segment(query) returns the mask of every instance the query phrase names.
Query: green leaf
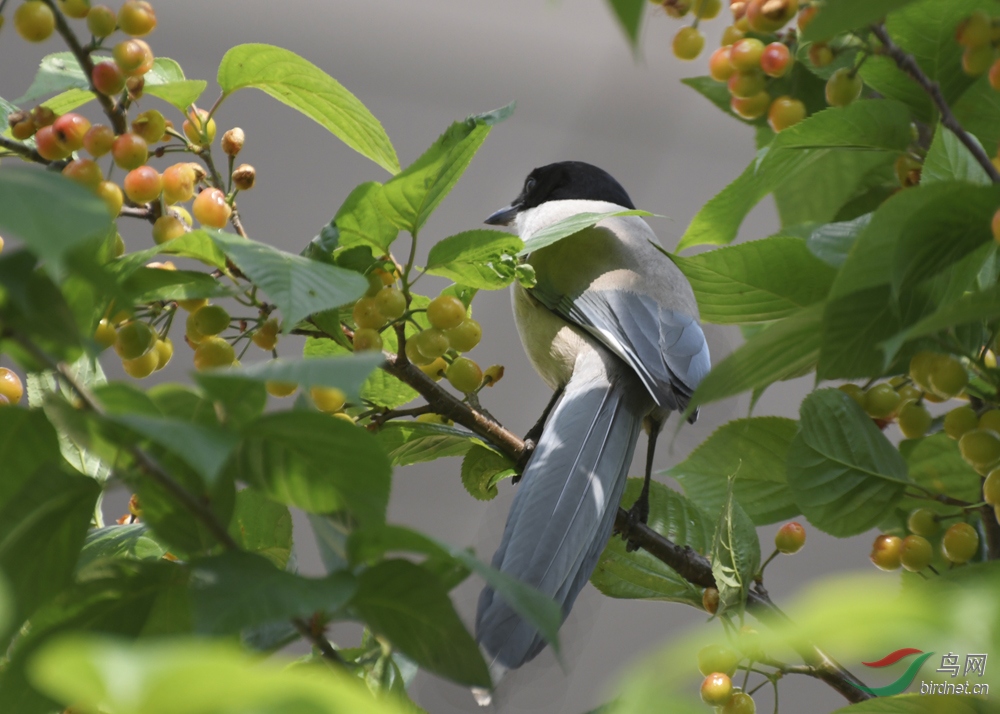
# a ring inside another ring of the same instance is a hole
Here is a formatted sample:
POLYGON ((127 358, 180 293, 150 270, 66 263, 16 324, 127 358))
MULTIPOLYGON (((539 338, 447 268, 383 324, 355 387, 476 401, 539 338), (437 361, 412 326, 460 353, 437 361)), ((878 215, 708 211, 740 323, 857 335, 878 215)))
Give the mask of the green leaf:
POLYGON ((827 223, 810 232, 806 244, 812 254, 833 268, 840 268, 845 263, 857 237, 868 226, 872 216, 866 213, 852 220, 827 223))
POLYGON ((443 562, 452 561, 463 568, 476 573, 517 612, 529 623, 540 631, 558 654, 559 650, 558 632, 563 619, 561 609, 554 601, 537 590, 507 575, 480 561, 468 551, 451 547, 441 542, 405 527, 388 525, 377 528, 368 528, 355 531, 350 537, 348 545, 352 563, 366 562, 371 563, 380 559, 388 552, 408 551, 427 555, 430 559, 443 562))
POLYGON ((311 118, 339 138, 350 147, 393 174, 401 170, 395 151, 381 124, 357 98, 334 79, 310 62, 287 50, 266 44, 244 44, 229 50, 220 63, 217 80, 225 96, 245 87, 255 87, 311 118))
POLYGON ((608 0, 609 4, 626 36, 634 52, 638 52, 638 37, 646 3, 642 0, 608 0))
POLYGON ((393 466, 404 466, 452 456, 464 456, 475 446, 484 446, 484 442, 478 437, 464 428, 458 427, 412 421, 393 420, 386 423, 377 433, 377 438, 382 448, 389 457, 393 466))
POLYGON ((96 245, 111 229, 112 225, 105 204, 86 188, 56 173, 26 169, 7 169, 0 176, 0 233, 19 238, 27 248, 45 262, 51 274, 57 279, 64 273, 64 263, 70 252, 89 243, 96 245))
POLYGON ((277 359, 256 363, 243 368, 211 373, 227 379, 246 379, 260 382, 275 381, 298 384, 304 391, 313 386, 334 387, 343 391, 350 401, 358 401, 361 386, 377 367, 385 361, 381 353, 348 353, 338 357, 309 357, 301 360, 277 359))
POLYGON ((343 513, 322 515, 307 514, 319 548, 319 555, 328 574, 349 567, 347 547, 347 541, 353 530, 354 526, 347 515, 343 513))
POLYGON ((390 210, 384 197, 382 184, 375 182, 368 182, 360 185, 353 190, 338 210, 331 223, 339 232, 339 245, 345 249, 362 245, 370 246, 380 254, 386 253, 400 231, 391 221, 387 214, 390 210))
POLYGON ((803 401, 800 412, 801 430, 792 442, 788 453, 787 476, 795 501, 805 516, 817 528, 837 537, 856 535, 874 527, 889 509, 897 504, 909 482, 905 463, 899 453, 854 400, 840 390, 824 389, 812 393, 803 401))
POLYGON ((361 523, 383 523, 390 490, 391 465, 375 438, 364 429, 316 412, 296 412, 266 414, 243 429, 243 439, 232 461, 236 473, 278 501, 314 513, 324 513, 344 509, 351 511, 361 523))
POLYGON ((47 646, 32 661, 29 674, 35 686, 65 705, 71 704, 89 712, 99 710, 112 714, 194 714, 218 714, 235 711, 259 711, 265 714, 294 711, 303 714, 403 714, 404 710, 391 698, 376 699, 354 675, 330 668, 292 667, 290 661, 277 658, 261 661, 259 655, 247 653, 234 644, 195 638, 126 643, 100 637, 67 636, 47 646), (142 686, 121 686, 122 667, 127 667, 131 681, 142 686))
MULTIPOLYGON (((410 387, 381 369, 372 371, 362 385, 359 392, 361 399, 372 404, 392 409, 407 403, 418 397, 418 393, 410 387)), ((339 359, 352 354, 347 348, 330 339, 320 338, 308 338, 303 353, 308 360, 333 356, 339 359)), ((384 350, 393 353, 397 351, 397 341, 394 330, 388 330, 382 333, 384 350)), ((417 295, 410 307, 418 307, 417 295)), ((407 324, 408 333, 413 329, 412 324, 407 324)))
POLYGON ((60 444, 56 432, 41 410, 13 407, 0 409, 0 463, 3 463, 3 478, 0 478, 0 507, 5 507, 29 480, 34 472, 44 464, 58 458, 60 444))
POLYGON ((153 536, 146 525, 141 523, 124 524, 92 529, 88 532, 77 563, 77 570, 82 571, 99 564, 106 559, 127 560, 159 560, 167 551, 166 547, 159 543, 153 536))
POLYGON ((155 268, 139 267, 124 280, 122 287, 139 305, 156 301, 173 301, 190 299, 220 297, 232 295, 234 291, 224 286, 216 279, 206 273, 182 270, 166 270, 155 268))
MULTIPOLYGON (((625 599, 652 599, 686 603, 701 608, 702 588, 690 583, 664 563, 644 550, 627 551, 625 542, 619 537, 613 536, 604 548, 590 582, 607 596, 625 599)), ((712 525, 708 516, 693 501, 653 480, 650 485, 650 510, 647 526, 678 545, 690 547, 699 554, 706 555, 711 545, 712 525)), ((643 479, 629 478, 622 499, 622 507, 627 507, 637 499, 641 491, 643 479)))
POLYGON ((602 213, 587 212, 570 216, 546 227, 530 236, 518 254, 520 256, 526 256, 535 251, 557 242, 562 239, 592 227, 604 219, 625 216, 634 216, 647 217, 656 215, 646 211, 638 210, 625 210, 602 213))
POLYGON ((267 395, 264 383, 232 376, 230 371, 217 372, 213 371, 195 373, 195 379, 211 401, 218 421, 228 429, 238 430, 258 417, 263 412, 267 402, 267 395))
POLYGON ((722 426, 703 442, 683 461, 664 473, 680 483, 687 497, 707 512, 716 513, 723 506, 730 476, 735 474, 734 497, 756 525, 764 525, 793 517, 800 513, 786 484, 785 469, 788 448, 798 429, 796 421, 778 417, 759 417, 732 421, 722 426))
MULTIPOLYGON (((833 108, 822 111, 778 134, 772 143, 759 151, 755 159, 740 177, 709 201, 693 219, 678 246, 677 251, 703 244, 725 244, 732 241, 746 215, 766 195, 798 180, 802 171, 831 152, 846 151, 900 152, 909 144, 909 112, 905 106, 895 101, 858 101, 843 109, 833 108)), ((861 166, 861 173, 867 173, 872 166, 861 166)))
MULTIPOLYGON (((965 181, 979 185, 990 185, 992 182, 985 170, 976 160, 970 151, 960 141, 955 134, 942 125, 939 125, 925 160, 921 176, 921 184, 943 181, 965 181)), ((973 136, 973 142, 980 143, 973 136)))
POLYGON ((966 294, 954 301, 943 306, 935 312, 887 340, 883 345, 888 357, 894 356, 905 343, 916 338, 931 335, 955 326, 982 321, 991 321, 1000 317, 1000 284, 985 290, 966 294))
POLYGON ((507 118, 513 112, 513 104, 485 115, 474 115, 463 121, 454 122, 416 161, 394 177, 382 187, 382 195, 388 206, 390 219, 400 228, 416 235, 434 210, 455 185, 490 132, 494 124, 507 118))
POLYGON ((975 84, 962 94, 953 106, 953 111, 960 124, 977 138, 984 147, 987 155, 993 156, 997 153, 998 141, 996 127, 1000 117, 1000 94, 992 88, 987 75, 983 75, 975 84))
POLYGON ((742 608, 749 588, 757 574, 761 561, 760 546, 754 524, 733 497, 733 486, 735 479, 735 473, 727 479, 727 489, 714 534, 710 558, 713 576, 716 582, 720 597, 718 615, 733 607, 742 608))
POLYGON ((477 645, 460 620, 442 584, 424 568, 403 560, 387 560, 363 571, 358 578, 359 585, 351 606, 373 631, 383 636, 397 648, 423 668, 468 686, 491 687, 490 675, 477 645))
MULTIPOLYGON (((962 457, 957 442, 941 431, 926 437, 900 442, 899 450, 907 465, 909 478, 933 495, 944 495, 974 503, 982 499, 982 479, 962 457)), ((953 515, 956 507, 928 499, 905 496, 895 507, 900 522, 904 522, 911 511, 917 508, 929 508, 943 515, 953 515)))
POLYGON ((44 96, 72 88, 89 89, 89 82, 72 52, 67 51, 48 55, 43 58, 33 81, 25 94, 15 100, 14 104, 21 106, 31 103, 44 96))
POLYGON ((0 506, 0 571, 7 576, 17 607, 17 622, 23 621, 35 609, 70 583, 101 489, 93 479, 76 474, 54 463, 42 464, 23 485, 0 506))
POLYGON ((691 257, 670 256, 688 279, 695 293, 702 321, 717 324, 737 324, 772 321, 792 315, 799 309, 823 300, 832 284, 835 272, 811 253, 805 241, 797 238, 773 237, 721 248, 691 257))
POLYGON ((902 328, 902 320, 888 284, 863 290, 829 301, 824 310, 820 354, 817 374, 824 379, 844 378, 851 379, 878 375, 885 371, 888 360, 879 348, 880 343, 897 333, 902 328))
POLYGON ((174 255, 194 259, 215 268, 226 268, 226 257, 207 231, 202 229, 197 229, 188 232, 181 236, 153 248, 154 254, 174 255))
POLYGON ((470 494, 478 500, 490 500, 496 496, 498 492, 496 484, 505 478, 511 477, 517 474, 515 466, 508 458, 488 447, 474 444, 462 461, 461 476, 463 485, 470 494))
POLYGON ((176 61, 166 58, 156 58, 152 69, 144 75, 144 94, 155 96, 171 104, 181 112, 185 112, 188 106, 196 102, 207 86, 207 82, 203 80, 187 80, 180 66, 176 61))
POLYGON ((431 248, 426 268, 427 273, 448 278, 460 284, 479 289, 496 289, 508 286, 513 281, 515 264, 512 258, 524 247, 519 237, 503 232, 483 229, 463 232, 441 240, 431 248), (508 263, 500 261, 504 256, 508 256, 508 263))
POLYGON ((943 714, 996 714, 997 708, 991 701, 962 695, 942 695, 928 696, 920 694, 908 694, 889 697, 879 697, 841 708, 830 714, 943 714))
POLYGON ((191 564, 191 606, 196 631, 210 635, 234 633, 251 626, 294 617, 308 617, 317 612, 335 613, 352 598, 356 590, 355 577, 348 572, 338 572, 321 579, 307 578, 280 570, 264 558, 243 552, 231 552, 216 557, 198 560, 191 564))
POLYGON ((701 405, 750 390, 761 390, 775 382, 804 374, 815 365, 819 356, 822 305, 813 305, 771 325, 751 337, 741 346, 712 368, 696 389, 689 408, 701 405))
POLYGON ((283 316, 283 331, 288 332, 301 320, 313 313, 347 304, 357 299, 367 290, 368 284, 364 277, 354 272, 285 252, 264 244, 219 232, 213 232, 213 239, 238 268, 276 303, 283 316))
POLYGON ((865 27, 880 20, 891 13, 908 4, 914 0, 839 0, 822 5, 802 34, 802 41, 809 42, 828 39, 847 31, 865 27))
POLYGON ((288 508, 269 499, 254 488, 244 488, 236 493, 235 504, 228 531, 244 551, 260 555, 270 561, 279 569, 285 569, 291 554, 293 539, 292 518, 288 508))

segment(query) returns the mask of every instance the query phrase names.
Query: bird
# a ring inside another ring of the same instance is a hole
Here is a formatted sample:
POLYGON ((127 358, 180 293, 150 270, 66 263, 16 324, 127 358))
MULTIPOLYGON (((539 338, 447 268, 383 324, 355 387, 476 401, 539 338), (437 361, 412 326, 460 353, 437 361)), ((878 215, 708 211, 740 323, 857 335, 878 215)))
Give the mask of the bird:
MULTIPOLYGON (((524 467, 492 567, 538 589, 559 603, 565 621, 579 592, 588 581, 611 534, 640 431, 648 431, 645 481, 640 496, 629 512, 631 521, 645 522, 648 517, 649 485, 656 439, 670 411, 685 411, 698 384, 710 368, 710 357, 693 290, 681 270, 658 248, 656 235, 640 215, 606 217, 593 226, 534 251, 525 258, 535 271, 535 286, 512 285, 513 310, 519 335, 530 362, 554 395, 525 442, 533 448, 524 467)), ((622 185, 605 170, 581 161, 562 161, 531 170, 514 202, 487 217, 486 224, 515 227, 522 241, 575 214, 620 212, 636 208, 622 185)), ((488 658, 495 679, 533 659, 546 645, 545 638, 488 585, 479 596, 475 627, 477 640, 488 658)))

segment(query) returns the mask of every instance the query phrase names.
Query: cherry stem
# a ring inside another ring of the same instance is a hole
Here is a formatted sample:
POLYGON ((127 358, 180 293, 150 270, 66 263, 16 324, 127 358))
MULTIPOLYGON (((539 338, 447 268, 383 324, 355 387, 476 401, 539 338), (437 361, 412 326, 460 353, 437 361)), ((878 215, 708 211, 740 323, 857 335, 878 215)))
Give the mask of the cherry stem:
POLYGON ((883 22, 872 25, 872 31, 881 42, 885 53, 895 62, 898 67, 914 79, 931 98, 938 110, 941 123, 953 132, 983 168, 994 183, 1000 183, 1000 173, 980 145, 962 126, 953 113, 942 93, 939 84, 928 77, 921 68, 913 56, 907 53, 894 43, 883 22))

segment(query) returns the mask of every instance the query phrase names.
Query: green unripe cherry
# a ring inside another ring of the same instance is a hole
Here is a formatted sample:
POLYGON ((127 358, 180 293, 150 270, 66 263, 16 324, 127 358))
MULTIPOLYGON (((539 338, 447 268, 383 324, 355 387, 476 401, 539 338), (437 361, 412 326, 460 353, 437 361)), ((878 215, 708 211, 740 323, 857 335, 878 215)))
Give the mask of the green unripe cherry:
POLYGON ((152 349, 155 344, 157 337, 153 329, 146 322, 131 320, 118 328, 114 348, 119 357, 125 360, 134 360, 144 355, 152 349))

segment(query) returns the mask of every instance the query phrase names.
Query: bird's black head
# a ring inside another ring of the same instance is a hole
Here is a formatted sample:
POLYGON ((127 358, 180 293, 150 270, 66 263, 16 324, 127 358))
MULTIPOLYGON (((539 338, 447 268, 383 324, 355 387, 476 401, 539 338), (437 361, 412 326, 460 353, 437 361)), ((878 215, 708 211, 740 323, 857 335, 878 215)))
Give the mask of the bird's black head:
POLYGON ((533 208, 549 201, 562 200, 586 200, 605 201, 634 210, 632 201, 620 183, 604 170, 587 163, 576 161, 566 161, 547 165, 533 170, 526 179, 521 192, 511 205, 496 212, 487 218, 485 223, 493 225, 509 225, 520 212, 533 208))

